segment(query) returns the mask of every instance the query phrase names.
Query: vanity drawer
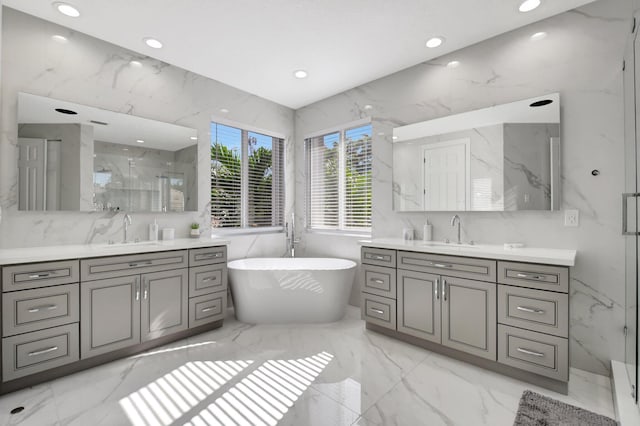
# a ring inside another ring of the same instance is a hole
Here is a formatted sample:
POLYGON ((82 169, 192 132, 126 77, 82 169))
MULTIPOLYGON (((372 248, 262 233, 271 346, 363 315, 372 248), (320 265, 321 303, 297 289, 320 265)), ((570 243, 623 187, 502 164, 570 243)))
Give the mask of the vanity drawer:
POLYGON ((78 260, 48 262, 8 266, 2 267, 2 291, 5 292, 43 287, 55 285, 73 283, 79 281, 79 265, 78 260))
POLYGON ((395 330, 396 328, 396 300, 369 294, 365 293, 362 293, 362 308, 365 321, 377 325, 395 330))
POLYGON ((78 323, 67 325, 5 338, 2 341, 3 365, 2 378, 5 382, 74 362, 79 360, 79 338, 78 323))
POLYGON ((568 381, 569 377, 568 356, 568 339, 502 325, 498 325, 498 362, 537 374, 562 381, 568 381))
POLYGON ((498 285, 498 322, 504 324, 544 333, 552 334, 561 337, 568 337, 568 296, 567 294, 503 285, 498 285))
POLYGON ((132 255, 114 256, 102 258, 89 259, 80 261, 81 269, 81 277, 82 281, 87 281, 108 278, 120 277, 124 276, 184 268, 188 266, 188 250, 180 250, 178 251, 172 251, 132 255))
POLYGON ((226 264, 218 264, 216 265, 209 265, 189 268, 189 297, 199 296, 219 291, 227 290, 227 268, 226 264))
POLYGON ((225 291, 215 293, 196 297, 189 299, 189 326, 190 328, 209 323, 223 319, 226 309, 226 302, 227 292, 225 291))
POLYGON ((226 263, 227 259, 227 250, 226 246, 217 246, 215 247, 209 247, 205 248, 193 249, 189 250, 189 267, 214 264, 219 263, 226 263))
POLYGON ((498 261, 498 282, 502 284, 507 284, 516 286, 533 288, 568 293, 569 271, 568 267, 533 264, 498 261))
POLYGON ((3 295, 2 305, 3 337, 24 333, 71 323, 79 321, 79 284, 69 284, 44 288, 7 293, 3 295))
POLYGON ((381 266, 392 267, 392 268, 396 267, 396 250, 383 249, 367 247, 361 247, 361 263, 366 264, 381 266))
POLYGON ((362 291, 368 293, 390 298, 396 299, 396 269, 369 265, 362 265, 363 273, 363 278, 362 291))
POLYGON ((398 251, 398 268, 415 271, 462 278, 493 282, 496 280, 496 261, 482 259, 431 254, 423 253, 398 251))

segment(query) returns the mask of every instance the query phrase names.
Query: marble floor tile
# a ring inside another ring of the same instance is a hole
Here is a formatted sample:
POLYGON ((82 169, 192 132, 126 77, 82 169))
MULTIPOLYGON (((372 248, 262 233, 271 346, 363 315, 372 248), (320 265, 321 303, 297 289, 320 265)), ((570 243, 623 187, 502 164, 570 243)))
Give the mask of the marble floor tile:
POLYGON ((520 397, 523 391, 529 389, 549 396, 553 398, 613 417, 610 387, 607 383, 609 378, 572 369, 570 384, 569 395, 563 395, 535 386, 434 353, 415 368, 363 415, 364 419, 360 424, 371 425, 511 425, 516 413, 520 397))
POLYGON ((0 424, 7 425, 36 426, 54 424, 58 424, 58 415, 51 386, 47 383, 22 390, 0 397, 0 424), (22 412, 15 414, 9 412, 16 407, 25 407, 22 412))
POLYGON ((531 389, 609 416, 614 416, 609 378, 572 369, 569 396, 561 395, 445 357, 365 329, 357 308, 350 308, 342 321, 330 324, 256 325, 240 323, 230 316, 223 327, 34 387, 0 397, 0 425, 30 425, 127 426, 185 424, 196 426, 217 424, 321 426, 328 425, 483 425, 512 425, 521 391, 531 389), (12 415, 8 411, 17 406, 25 406, 23 413, 12 415))

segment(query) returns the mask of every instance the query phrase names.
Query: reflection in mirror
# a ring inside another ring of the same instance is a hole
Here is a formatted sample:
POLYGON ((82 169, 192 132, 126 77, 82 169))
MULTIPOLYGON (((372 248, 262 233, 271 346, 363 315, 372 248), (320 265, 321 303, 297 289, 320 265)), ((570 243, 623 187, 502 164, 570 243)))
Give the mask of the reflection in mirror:
POLYGON ((177 212, 197 210, 197 132, 193 129, 134 116, 24 93, 18 95, 18 186, 19 210, 115 211, 144 212, 177 212))
POLYGON ((393 163, 393 197, 395 211, 502 211, 525 210, 559 210, 560 142, 560 100, 558 93, 394 128, 393 163))

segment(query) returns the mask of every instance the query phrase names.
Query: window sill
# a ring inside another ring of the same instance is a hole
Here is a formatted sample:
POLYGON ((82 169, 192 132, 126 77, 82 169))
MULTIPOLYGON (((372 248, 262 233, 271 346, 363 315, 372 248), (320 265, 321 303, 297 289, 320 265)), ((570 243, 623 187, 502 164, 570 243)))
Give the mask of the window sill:
POLYGON ((371 238, 372 235, 371 232, 357 232, 353 231, 331 230, 324 230, 310 229, 306 229, 306 233, 310 234, 319 235, 323 235, 345 237, 364 239, 371 238))
POLYGON ((211 233, 212 237, 221 237, 246 236, 251 235, 274 234, 284 234, 284 227, 266 227, 264 228, 226 228, 228 229, 220 228, 212 228, 211 233))

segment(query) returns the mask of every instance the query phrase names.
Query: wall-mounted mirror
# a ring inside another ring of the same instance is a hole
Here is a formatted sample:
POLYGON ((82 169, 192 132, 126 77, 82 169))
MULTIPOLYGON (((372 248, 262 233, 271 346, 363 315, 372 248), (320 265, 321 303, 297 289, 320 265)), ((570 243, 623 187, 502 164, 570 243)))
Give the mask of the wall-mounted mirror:
POLYGON ((393 135, 393 201, 395 211, 503 211, 526 210, 558 210, 560 202, 560 96, 556 93, 395 128, 393 135))
POLYGON ((20 210, 164 212, 197 211, 197 131, 190 128, 26 93, 18 93, 18 143, 19 151, 18 204, 20 210))

